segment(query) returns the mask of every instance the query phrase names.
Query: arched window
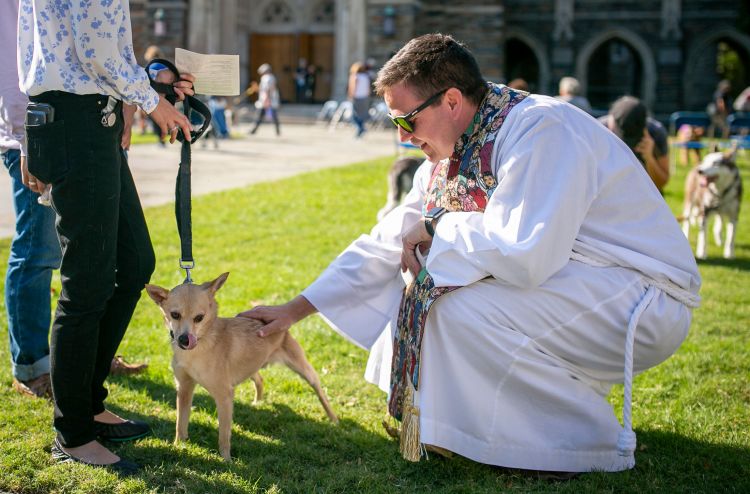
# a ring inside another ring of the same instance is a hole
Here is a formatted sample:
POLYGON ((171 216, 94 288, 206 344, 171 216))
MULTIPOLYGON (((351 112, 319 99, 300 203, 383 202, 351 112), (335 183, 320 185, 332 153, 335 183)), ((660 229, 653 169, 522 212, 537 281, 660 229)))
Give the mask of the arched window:
POLYGON ((506 83, 520 78, 526 81, 531 92, 539 92, 540 72, 540 63, 531 47, 519 38, 509 38, 505 44, 505 69, 504 74, 506 79, 506 83))
POLYGON ((596 108, 608 108, 613 101, 623 95, 630 95, 642 98, 643 64, 637 51, 627 42, 619 38, 611 38, 599 46, 590 57, 588 64, 588 73, 587 96, 592 106, 596 108))
POLYGON ((293 11, 285 1, 281 0, 277 0, 268 4, 261 15, 263 23, 268 24, 284 24, 291 23, 294 18, 293 11))
POLYGON ((312 21, 316 24, 333 24, 335 19, 335 1, 327 0, 322 0, 316 4, 312 12, 312 21))

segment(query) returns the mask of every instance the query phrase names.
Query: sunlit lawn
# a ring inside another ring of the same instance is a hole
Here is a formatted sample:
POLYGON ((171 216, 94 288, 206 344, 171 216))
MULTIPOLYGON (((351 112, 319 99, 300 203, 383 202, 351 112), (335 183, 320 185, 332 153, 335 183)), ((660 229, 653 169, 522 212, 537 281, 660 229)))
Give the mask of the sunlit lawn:
MULTIPOLYGON (((292 329, 320 376, 341 422, 337 427, 328 422, 313 392, 292 372, 279 366, 265 370, 267 400, 253 406, 254 389, 248 382, 237 389, 231 465, 223 462, 217 451, 217 424, 213 400, 201 389, 196 396, 189 444, 174 447, 175 393, 171 375, 169 339, 156 308, 147 296, 141 300, 119 353, 132 361, 149 361, 145 375, 111 378, 109 406, 124 415, 148 421, 154 427, 154 436, 134 444, 113 447, 119 453, 146 466, 140 475, 125 481, 108 472, 79 465, 53 465, 50 456, 52 406, 47 402, 23 398, 10 390, 11 375, 8 364, 0 368, 0 491, 35 493, 49 492, 194 493, 237 492, 333 493, 494 492, 750 492, 750 404, 748 331, 750 324, 750 212, 746 198, 737 241, 735 261, 722 260, 720 248, 710 245, 708 261, 701 262, 703 306, 695 312, 691 335, 674 358, 635 379, 634 422, 639 441, 635 470, 616 474, 592 473, 565 483, 551 483, 466 460, 435 458, 416 464, 404 462, 380 425, 384 412, 384 394, 362 381, 366 353, 336 335, 318 318, 310 318, 292 329)), ((233 315, 255 303, 283 303, 304 288, 353 239, 370 228, 385 196, 385 174, 390 160, 379 160, 197 198, 193 202, 195 276, 200 282, 230 270, 229 280, 218 294, 222 315, 233 315)), ((153 282, 170 287, 183 280, 177 265, 179 246, 172 205, 146 211, 158 261, 153 282)), ((679 167, 665 194, 674 214, 679 214, 686 167, 679 167)), ((7 337, 0 338, 0 361, 9 361, 7 337)), ((0 241, 0 258, 7 258, 9 240, 0 241)), ((620 410, 621 388, 611 394, 616 410, 620 410)), ((750 178, 749 159, 742 157, 742 172, 750 178)))

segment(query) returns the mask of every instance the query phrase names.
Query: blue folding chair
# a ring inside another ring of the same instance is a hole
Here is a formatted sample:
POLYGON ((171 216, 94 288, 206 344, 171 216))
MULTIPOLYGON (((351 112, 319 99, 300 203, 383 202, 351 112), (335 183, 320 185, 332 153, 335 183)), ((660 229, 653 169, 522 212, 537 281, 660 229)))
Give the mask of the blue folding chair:
MULTIPOLYGON (((701 127, 704 131, 705 136, 708 128, 711 124, 711 119, 706 112, 677 111, 671 114, 669 118, 669 132, 672 137, 671 149, 697 149, 700 156, 700 151, 708 146, 704 142, 697 140, 692 140, 684 142, 678 142, 675 138, 681 126, 688 125, 695 127, 701 127)), ((675 153, 670 152, 670 168, 674 171, 677 161, 675 153)))
POLYGON ((729 128, 730 136, 730 142, 722 145, 724 147, 732 147, 735 142, 740 150, 750 149, 750 113, 744 112, 737 112, 728 116, 727 120, 727 124, 729 128))

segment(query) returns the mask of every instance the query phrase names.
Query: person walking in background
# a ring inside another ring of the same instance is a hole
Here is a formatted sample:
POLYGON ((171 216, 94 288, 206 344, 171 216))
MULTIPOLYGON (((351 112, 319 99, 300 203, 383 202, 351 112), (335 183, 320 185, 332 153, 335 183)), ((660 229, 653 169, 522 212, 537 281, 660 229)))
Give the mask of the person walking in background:
POLYGON ((51 208, 38 203, 39 195, 23 185, 20 163, 20 148, 25 137, 24 120, 28 98, 19 90, 17 64, 9 61, 16 61, 17 43, 16 29, 17 25, 18 0, 0 0, 4 14, 0 19, 0 59, 6 61, 0 65, 0 151, 5 166, 10 174, 15 215, 15 233, 11 244, 5 283, 5 296, 14 390, 29 396, 52 398, 50 377, 49 334, 51 319, 50 306, 51 302, 50 287, 52 272, 60 266, 61 254, 59 242, 55 230, 55 213, 51 208))
POLYGON ((670 177, 668 153, 669 151, 667 133, 662 124, 648 115, 648 109, 639 99, 631 96, 623 96, 613 103, 607 115, 600 117, 599 121, 605 125, 622 140, 631 149, 643 166, 660 192, 662 192, 670 177))
POLYGON ((257 71, 260 76, 260 81, 258 87, 258 99, 255 104, 258 111, 256 121, 254 126, 250 132, 251 135, 256 133, 265 116, 273 120, 275 127, 277 136, 280 136, 280 126, 278 118, 278 110, 280 106, 280 97, 278 89, 276 77, 272 72, 271 64, 265 63, 259 67, 257 71))
MULTIPOLYGON (((56 214, 56 227, 62 250, 61 275, 62 288, 52 328, 50 359, 56 436, 51 449, 53 460, 60 462, 77 462, 109 468, 128 475, 140 467, 111 451, 96 440, 129 441, 151 433, 146 423, 123 419, 105 408, 107 390, 104 386, 115 353, 123 337, 144 286, 154 269, 155 259, 143 212, 123 148, 127 148, 136 104, 141 107, 174 142, 180 129, 187 140, 191 131, 188 119, 151 87, 145 70, 136 64, 133 53, 128 0, 105 2, 69 2, 63 11, 48 0, 25 0, 18 18, 18 84, 45 119, 26 127, 28 146, 23 146, 21 167, 24 184, 39 193, 51 184, 51 202, 56 214)), ((173 86, 180 99, 192 94, 192 76, 185 74, 173 86)))
POLYGON ((558 89, 559 95, 556 97, 573 105, 590 114, 592 113, 592 109, 588 100, 580 94, 581 88, 579 81, 573 77, 562 77, 559 83, 558 89))
POLYGON ((353 106, 353 112, 352 117, 357 128, 356 138, 359 138, 366 132, 365 125, 369 118, 369 105, 372 82, 368 74, 366 66, 360 62, 355 62, 350 68, 348 86, 348 97, 353 106))
POLYGON ((711 102, 707 105, 706 110, 712 120, 711 127, 711 137, 717 137, 717 132, 719 137, 723 138, 727 138, 729 134, 729 129, 727 123, 727 118, 733 109, 731 95, 731 84, 729 80, 724 79, 719 82, 712 96, 711 102))

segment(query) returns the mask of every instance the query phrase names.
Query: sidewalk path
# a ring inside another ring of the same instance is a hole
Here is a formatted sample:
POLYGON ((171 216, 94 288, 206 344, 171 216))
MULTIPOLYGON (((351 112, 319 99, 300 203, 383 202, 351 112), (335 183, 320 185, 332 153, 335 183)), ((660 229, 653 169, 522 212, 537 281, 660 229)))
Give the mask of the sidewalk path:
MULTIPOLYGON (((374 158, 394 155, 396 151, 395 137, 393 129, 370 131, 361 139, 354 139, 354 128, 344 125, 331 132, 325 127, 311 124, 282 124, 282 137, 276 137, 272 125, 265 123, 254 136, 247 135, 248 125, 237 126, 233 130, 246 138, 219 141, 219 149, 214 149, 210 139, 204 145, 199 141, 192 149, 192 190, 194 195, 241 187, 254 183, 275 180, 297 174, 322 168, 345 165, 374 158)), ((175 180, 180 156, 180 145, 176 143, 163 149, 154 143, 132 146, 129 156, 129 163, 144 207, 165 204, 174 201, 175 180)), ((14 215, 8 173, 0 173, 0 238, 11 237, 14 231, 14 215)))

